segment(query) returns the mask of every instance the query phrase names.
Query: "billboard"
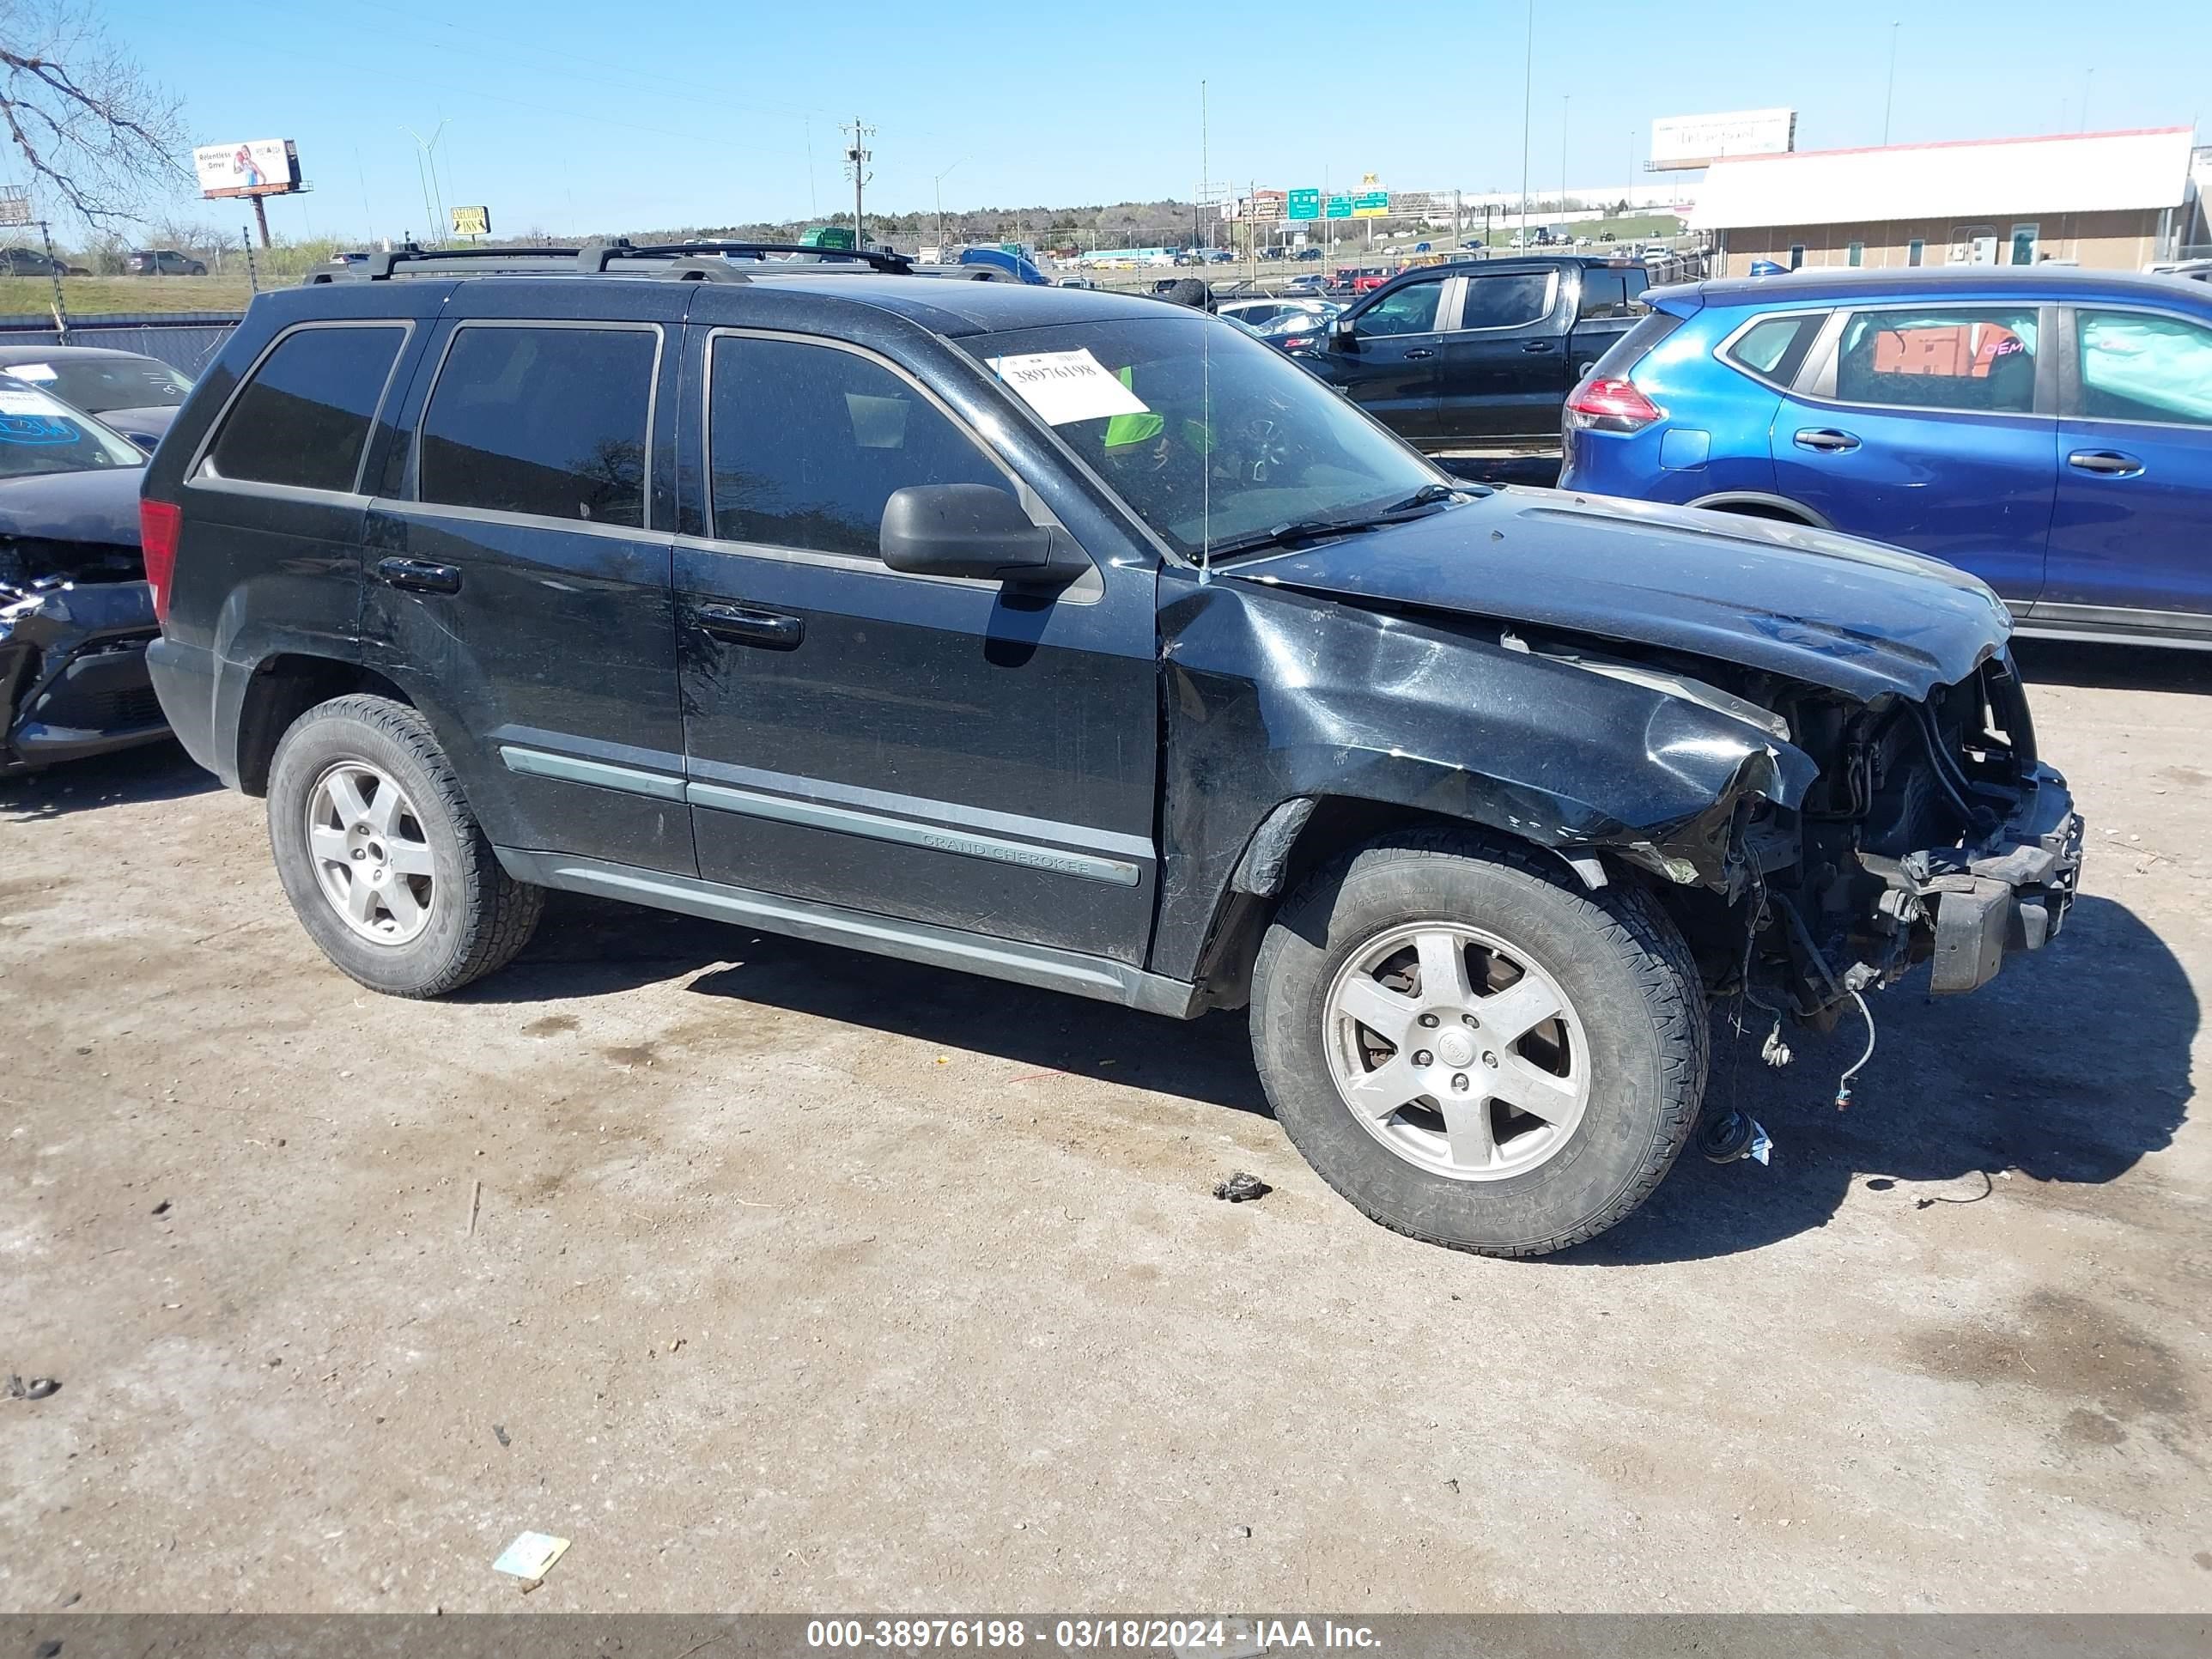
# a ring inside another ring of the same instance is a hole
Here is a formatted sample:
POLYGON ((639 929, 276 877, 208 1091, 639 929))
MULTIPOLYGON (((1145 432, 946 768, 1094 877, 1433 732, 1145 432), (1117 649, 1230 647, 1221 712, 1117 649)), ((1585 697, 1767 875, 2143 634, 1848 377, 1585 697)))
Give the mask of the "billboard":
POLYGON ((1772 108, 1709 115, 1657 118, 1652 123, 1649 170, 1700 168, 1722 157, 1788 153, 1795 149, 1796 111, 1787 108, 1772 108))
POLYGON ((299 167, 294 140, 256 140, 197 147, 193 152, 194 170, 204 198, 213 198, 289 193, 301 188, 299 167))

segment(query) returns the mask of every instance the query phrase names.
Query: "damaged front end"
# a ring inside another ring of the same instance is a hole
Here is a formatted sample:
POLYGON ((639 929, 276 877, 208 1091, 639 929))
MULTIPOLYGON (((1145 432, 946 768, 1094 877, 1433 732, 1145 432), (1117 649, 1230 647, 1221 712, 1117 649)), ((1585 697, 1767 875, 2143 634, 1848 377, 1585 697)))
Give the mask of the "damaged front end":
POLYGON ((0 538, 0 775, 159 740, 169 731, 148 678, 143 653, 158 628, 137 550, 104 544, 52 543, 22 538, 0 538))
POLYGON ((1934 994, 1971 992, 1991 980, 2008 951, 2038 949, 2059 932, 2077 887, 2084 828, 2061 775, 2039 762, 2025 693, 2008 655, 1998 655, 1923 699, 1888 694, 1863 703, 1808 687, 1776 697, 1771 705, 1820 774, 1796 811, 1759 803, 1740 812, 1730 838, 1732 896, 1748 901, 1747 922, 1735 932, 1739 965, 1717 988, 1778 983, 1796 1018, 1825 1029, 1857 991, 1893 982, 1926 960, 1934 994))

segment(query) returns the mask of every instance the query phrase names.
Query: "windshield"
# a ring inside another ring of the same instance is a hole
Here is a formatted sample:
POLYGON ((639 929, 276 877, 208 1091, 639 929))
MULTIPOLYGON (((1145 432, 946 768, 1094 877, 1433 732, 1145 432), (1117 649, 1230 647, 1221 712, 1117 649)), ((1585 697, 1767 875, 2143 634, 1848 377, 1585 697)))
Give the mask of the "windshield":
POLYGON ((118 409, 179 406, 191 391, 193 382, 164 363, 145 357, 76 358, 58 356, 55 359, 25 362, 0 366, 0 373, 44 389, 74 407, 95 414, 118 409))
POLYGON ((1288 522, 1360 518, 1449 478, 1290 359, 1243 331, 1191 313, 1002 331, 959 341, 1020 394, 1173 550, 1195 561, 1204 550, 1249 538, 1288 522))
POLYGON ((142 465, 146 459, 137 447, 90 418, 27 385, 0 386, 0 478, 142 465))

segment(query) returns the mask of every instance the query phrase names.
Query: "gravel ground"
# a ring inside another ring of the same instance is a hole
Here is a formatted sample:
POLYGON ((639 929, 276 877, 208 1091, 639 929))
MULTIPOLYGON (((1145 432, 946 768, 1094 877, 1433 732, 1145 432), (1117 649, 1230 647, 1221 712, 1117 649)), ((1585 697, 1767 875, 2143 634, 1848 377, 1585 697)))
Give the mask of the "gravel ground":
POLYGON ((1577 1253, 1505 1264, 1419 1246, 1366 1223, 1310 1175, 1264 1109, 1237 1016, 1188 1024, 640 910, 558 898, 521 964, 441 1005, 379 1000, 326 968, 295 924, 270 869, 259 804, 224 793, 166 749, 0 786, 0 1372, 59 1378, 51 1398, 0 1401, 0 1609, 472 1610, 519 1605, 490 1560, 525 1528, 573 1539, 532 1609, 1105 1608, 1292 1605, 1376 1610, 2212 1609, 2206 1297, 2212 1132, 2191 1106, 2212 960, 2212 663, 2136 653, 2027 648, 2045 753, 2069 772, 2093 828, 2085 892, 2062 939, 1975 996, 1933 1005, 1908 986, 1875 1000, 1881 1043, 1843 1115, 1830 1102, 1859 1035, 1798 1041, 1796 1064, 1771 1073, 1749 1043, 1721 1050, 1712 1086, 1751 1105, 1778 1144, 1772 1167, 1682 1163, 1643 1213, 1577 1253), (1210 1187, 1239 1168, 1273 1184, 1256 1204, 1218 1203, 1210 1187))

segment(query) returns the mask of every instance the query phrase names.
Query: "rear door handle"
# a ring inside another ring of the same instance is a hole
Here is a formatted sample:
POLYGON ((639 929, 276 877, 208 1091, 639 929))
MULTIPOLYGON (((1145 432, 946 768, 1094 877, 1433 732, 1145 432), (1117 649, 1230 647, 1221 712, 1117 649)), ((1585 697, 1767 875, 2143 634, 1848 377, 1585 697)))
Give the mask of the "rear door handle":
POLYGON ((1834 428, 1808 428, 1799 430, 1795 435, 1795 444, 1803 449, 1826 453, 1839 453, 1855 451, 1861 447, 1861 441, 1853 434, 1834 428))
POLYGON ((1425 348, 1413 348, 1406 351, 1404 355, 1406 360, 1410 361, 1423 360, 1433 357, 1435 354, 1432 349, 1425 348))
POLYGON ((717 640, 783 650, 794 648, 803 641, 804 625, 800 617, 749 607, 712 605, 700 606, 696 614, 702 629, 717 640))
POLYGON ((392 587, 406 591, 444 594, 458 593, 462 585, 461 571, 451 565, 392 556, 380 561, 374 569, 377 579, 392 587))
POLYGON ((2130 477, 2140 475, 2145 470, 2140 460, 2130 455, 2112 450, 2078 450, 2068 456, 2069 465, 2081 471, 2112 477, 2130 477))
POLYGON ((1534 354, 1549 352, 1552 349, 1552 342, 1540 339, 1525 342, 1522 348, 1524 353, 1534 354))

